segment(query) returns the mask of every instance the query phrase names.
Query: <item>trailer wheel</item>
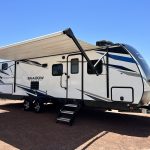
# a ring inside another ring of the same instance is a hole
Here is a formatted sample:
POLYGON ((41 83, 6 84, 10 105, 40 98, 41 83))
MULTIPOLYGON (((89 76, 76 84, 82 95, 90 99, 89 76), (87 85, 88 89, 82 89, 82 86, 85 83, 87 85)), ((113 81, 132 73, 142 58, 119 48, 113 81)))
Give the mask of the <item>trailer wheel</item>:
POLYGON ((24 108, 24 112, 25 111, 31 110, 32 106, 32 102, 28 101, 29 100, 24 100, 24 105, 23 103, 24 108))
POLYGON ((43 108, 43 104, 38 101, 35 101, 34 104, 34 111, 37 113, 42 112, 43 108))

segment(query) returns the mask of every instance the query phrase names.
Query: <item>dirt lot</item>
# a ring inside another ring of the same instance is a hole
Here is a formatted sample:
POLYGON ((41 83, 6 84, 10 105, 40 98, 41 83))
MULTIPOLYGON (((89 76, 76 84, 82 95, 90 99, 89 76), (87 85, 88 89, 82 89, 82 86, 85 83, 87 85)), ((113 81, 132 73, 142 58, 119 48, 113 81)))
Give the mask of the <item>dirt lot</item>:
POLYGON ((57 114, 54 106, 49 106, 45 108, 45 112, 38 114, 32 112, 24 112, 22 106, 22 101, 15 101, 1 100, 0 103, 0 150, 10 150, 14 149, 29 150, 71 150, 75 149, 102 150, 114 150, 118 149, 125 150, 141 150, 150 150, 150 115, 124 114, 117 113, 113 112, 103 112, 96 110, 84 110, 80 112, 74 123, 71 127, 64 124, 56 123, 56 118, 57 114))

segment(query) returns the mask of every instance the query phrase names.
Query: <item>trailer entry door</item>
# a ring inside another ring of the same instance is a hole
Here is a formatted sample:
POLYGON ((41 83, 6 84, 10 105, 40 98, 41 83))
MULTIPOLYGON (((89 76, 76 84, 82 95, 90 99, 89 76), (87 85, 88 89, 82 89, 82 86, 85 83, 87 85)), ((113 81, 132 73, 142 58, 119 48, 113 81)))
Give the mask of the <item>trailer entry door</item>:
POLYGON ((81 99, 82 97, 82 88, 81 84, 82 85, 81 81, 82 75, 82 56, 79 54, 76 54, 68 56, 67 63, 68 68, 67 70, 68 74, 67 81, 68 81, 67 84, 68 82, 67 91, 68 91, 67 94, 67 98, 76 99, 81 99))

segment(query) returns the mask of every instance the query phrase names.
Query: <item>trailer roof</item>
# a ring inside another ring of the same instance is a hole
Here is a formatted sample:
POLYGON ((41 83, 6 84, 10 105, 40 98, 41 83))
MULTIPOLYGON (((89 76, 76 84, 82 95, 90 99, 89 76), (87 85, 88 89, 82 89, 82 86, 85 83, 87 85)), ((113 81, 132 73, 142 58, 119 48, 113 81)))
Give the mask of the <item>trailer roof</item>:
MULTIPOLYGON (((55 33, 39 37, 24 41, 13 44, 0 47, 0 59, 13 60, 19 60, 32 58, 48 56, 52 55, 56 55, 61 54, 73 52, 79 52, 79 50, 70 37, 69 37, 62 31, 55 33)), ((97 49, 98 47, 94 45, 90 44, 80 40, 78 40, 84 50, 97 49)))

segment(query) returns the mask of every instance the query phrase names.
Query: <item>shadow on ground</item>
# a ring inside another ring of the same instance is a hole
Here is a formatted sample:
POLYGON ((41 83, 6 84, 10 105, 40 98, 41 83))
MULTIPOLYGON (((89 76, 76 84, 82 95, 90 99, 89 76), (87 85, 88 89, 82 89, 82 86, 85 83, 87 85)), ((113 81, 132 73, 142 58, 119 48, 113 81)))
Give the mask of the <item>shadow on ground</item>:
POLYGON ((113 132, 124 135, 140 137, 148 137, 150 134, 150 117, 147 117, 131 115, 113 113, 103 112, 96 110, 88 110, 86 109, 82 110, 76 119, 74 125, 70 126, 63 124, 56 123, 56 110, 54 106, 47 106, 46 111, 41 114, 37 114, 33 112, 24 112, 22 108, 22 104, 18 103, 19 104, 14 104, 0 105, 0 109, 10 111, 5 113, 0 113, 0 140, 1 140, 19 149, 26 150, 30 149, 34 150, 42 150, 40 149, 47 150, 45 149, 52 150, 70 150, 74 149, 78 147, 94 136, 98 134, 103 131, 113 132))

